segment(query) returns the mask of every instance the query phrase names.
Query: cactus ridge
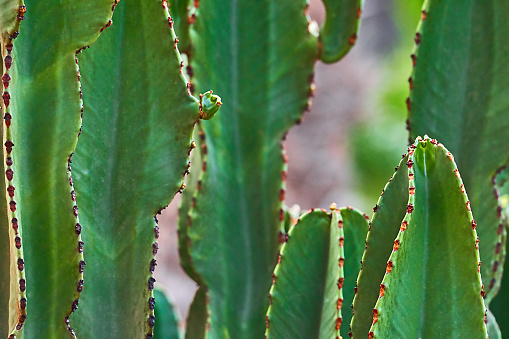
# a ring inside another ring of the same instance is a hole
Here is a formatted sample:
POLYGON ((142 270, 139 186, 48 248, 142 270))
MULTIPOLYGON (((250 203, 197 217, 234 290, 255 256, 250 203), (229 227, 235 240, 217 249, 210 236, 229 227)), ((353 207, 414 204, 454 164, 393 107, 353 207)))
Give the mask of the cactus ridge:
POLYGON ((185 339, 192 339, 205 338, 210 324, 208 321, 209 317, 208 310, 208 299, 207 290, 206 286, 200 286, 196 292, 190 307, 188 316, 186 320, 186 326, 185 339))
POLYGON ((330 0, 322 0, 325 8, 326 16, 325 21, 319 32, 319 39, 320 59, 326 63, 332 63, 337 61, 347 54, 350 49, 354 46, 357 40, 357 32, 359 28, 361 14, 363 4, 363 0, 348 0, 344 1, 330 0))
POLYGON ((302 216, 289 232, 279 254, 277 264, 273 274, 273 282, 269 294, 269 306, 265 320, 266 326, 265 338, 284 338, 290 336, 321 338, 337 337, 342 322, 341 309, 343 302, 343 288, 344 284, 343 269, 344 260, 343 241, 343 227, 340 213, 335 204, 331 204, 331 214, 324 210, 312 209, 302 216), (306 318, 305 322, 297 320, 306 318))
POLYGON ((385 337, 391 333, 397 333, 403 337, 432 337, 441 336, 462 338, 466 335, 473 338, 486 337, 486 326, 479 315, 487 314, 483 303, 484 289, 481 284, 480 265, 476 225, 471 212, 469 202, 458 170, 451 154, 444 146, 433 139, 426 138, 423 140, 419 138, 409 149, 408 173, 409 185, 407 211, 402 223, 403 227, 394 241, 392 252, 387 263, 386 272, 381 285, 378 300, 373 311, 373 320, 369 338, 385 337), (442 277, 441 281, 431 284, 427 280, 436 278, 432 270, 444 269, 451 266, 458 270, 449 277, 442 277), (437 253, 460 250, 462 255, 448 263, 437 263, 437 253), (436 299, 443 288, 448 288, 443 297, 449 299, 450 309, 444 309, 436 299), (410 288, 419 290, 412 298, 403 299, 396 297, 410 288), (437 204, 447 204, 447 213, 442 213, 437 208, 437 204), (458 315, 455 310, 461 306, 470 305, 458 315), (473 286, 471 282, 473 276, 477 277, 473 286), (421 283, 427 288, 419 288, 421 283), (454 216, 447 216, 450 211, 454 216), (430 203, 434 206, 423 206, 430 203), (416 254, 423 258, 415 258, 416 254), (406 314, 401 313, 402 307, 406 314))
POLYGON ((186 190, 183 193, 182 201, 179 210, 178 231, 180 263, 186 274, 198 284, 206 289, 201 276, 194 268, 193 261, 191 254, 191 248, 192 244, 190 234, 190 229, 192 225, 193 216, 193 212, 196 202, 199 197, 199 191, 201 187, 201 183, 204 173, 207 168, 207 150, 206 137, 201 127, 201 122, 198 121, 195 128, 195 141, 192 142, 189 152, 191 156, 191 160, 188 165, 186 190))
POLYGON ((370 222, 366 240, 365 250, 362 256, 362 264, 355 287, 355 295, 353 301, 353 312, 350 335, 354 338, 363 338, 368 331, 373 321, 373 308, 379 296, 379 288, 383 278, 387 263, 393 247, 393 242, 399 231, 405 224, 402 220, 407 210, 407 195, 409 190, 407 169, 408 155, 404 154, 400 164, 396 167, 395 172, 384 188, 374 209, 374 213, 370 222))
MULTIPOLYGON (((340 238, 340 246, 344 246, 344 266, 343 270, 344 282, 345 287, 342 291, 345 305, 352 306, 355 293, 355 288, 357 279, 359 272, 362 268, 362 256, 364 252, 366 236, 369 228, 369 217, 362 212, 354 208, 348 206, 340 209, 342 218, 344 238, 340 238)), ((342 338, 348 338, 349 326, 353 315, 353 311, 351 307, 344 307, 342 310, 342 321, 344 325, 340 328, 342 338)))
POLYGON ((141 336, 152 338, 155 319, 153 304, 154 272, 157 262, 159 228, 157 217, 177 193, 182 193, 185 187, 183 181, 188 169, 188 156, 193 128, 203 112, 209 117, 217 110, 221 103, 220 98, 207 94, 202 102, 190 95, 190 88, 183 71, 183 62, 178 50, 178 42, 166 1, 153 0, 146 2, 121 2, 115 8, 114 23, 93 46, 80 54, 79 60, 81 71, 85 106, 82 130, 73 160, 73 173, 75 180, 77 199, 82 209, 81 220, 87 227, 83 229, 83 237, 91 251, 87 256, 87 278, 89 286, 83 291, 81 311, 70 319, 77 332, 83 336, 100 337, 105 333, 121 337, 141 336), (100 303, 105 304, 98 313, 94 306, 100 303), (116 297, 120 295, 130 295, 129 300, 116 297), (131 52, 136 45, 136 53, 131 52))
POLYGON ((504 130, 509 129, 509 120, 502 118, 509 109, 509 102, 506 95, 508 73, 506 65, 509 49, 504 42, 509 30, 506 25, 509 6, 507 2, 498 0, 486 4, 471 0, 460 4, 453 1, 426 1, 423 7, 423 16, 415 37, 416 44, 412 58, 415 66, 410 79, 410 96, 407 102, 409 113, 410 138, 425 134, 441 140, 455 156, 458 167, 462 174, 479 227, 480 251, 483 264, 481 273, 486 292, 486 304, 490 303, 499 288, 503 260, 497 249, 503 241, 498 194, 493 184, 493 175, 499 172, 508 163, 509 157, 504 130), (446 32, 441 29, 446 22, 449 28, 446 32))
POLYGON ((1 313, 2 317, 0 327, 0 335, 15 338, 21 335, 21 331, 27 316, 26 309, 27 304, 23 249, 22 244, 22 229, 17 217, 15 195, 15 189, 17 185, 14 175, 14 161, 11 153, 14 145, 11 130, 12 113, 10 103, 12 99, 8 89, 12 76, 11 69, 14 63, 12 52, 14 39, 18 36, 21 22, 24 18, 26 8, 22 1, 11 1, 10 5, 2 2, 2 6, 10 7, 17 7, 17 11, 13 11, 11 18, 2 17, 1 47, 3 64, 3 73, 2 78, 3 86, 2 103, 1 107, 4 114, 4 128, 2 128, 2 143, 5 147, 3 155, 5 179, 2 186, 6 189, 2 205, 7 213, 2 216, 2 222, 6 227, 1 229, 8 241, 3 251, 8 252, 5 269, 1 273, 4 280, 0 282, 2 297, 1 313))
POLYGON ((309 97, 313 91, 313 65, 318 56, 318 39, 309 33, 309 22, 305 15, 306 1, 297 1, 285 3, 267 1, 257 2, 256 6, 240 2, 221 2, 222 11, 213 10, 219 5, 209 0, 195 5, 195 20, 191 27, 191 63, 194 85, 199 92, 211 88, 220 93, 225 103, 219 116, 210 121, 203 121, 202 126, 207 138, 207 170, 203 173, 202 182, 192 213, 192 225, 190 232, 193 263, 209 289, 211 314, 211 323, 209 335, 213 338, 226 336, 225 331, 232 337, 263 335, 264 329, 259 325, 264 318, 268 306, 266 296, 270 287, 270 279, 279 247, 278 234, 282 231, 283 207, 281 199, 286 194, 282 176, 286 174, 281 142, 290 127, 299 121, 311 103, 309 97), (253 34, 263 36, 262 44, 251 45, 253 34), (212 271, 208 265, 207 256, 215 257, 212 271), (212 209, 208 206, 212 200, 223 207, 212 209), (211 38, 202 39, 201 31, 211 32, 211 38), (290 39, 280 37, 283 32, 292 32, 290 39), (288 21, 280 19, 291 15, 296 19, 288 21), (222 182, 230 182, 227 188, 222 182), (242 305, 251 305, 249 310, 242 305), (250 53, 240 52, 249 49, 250 53), (261 172, 254 175, 253 170, 261 172))

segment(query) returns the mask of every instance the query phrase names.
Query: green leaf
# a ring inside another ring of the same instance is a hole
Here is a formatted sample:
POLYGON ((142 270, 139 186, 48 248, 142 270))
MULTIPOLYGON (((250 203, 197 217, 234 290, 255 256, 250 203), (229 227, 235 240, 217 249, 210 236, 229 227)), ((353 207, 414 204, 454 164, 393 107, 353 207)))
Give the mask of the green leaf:
POLYGON ((344 262, 344 255, 340 240, 343 236, 339 211, 333 211, 331 215, 324 211, 317 210, 304 215, 290 231, 288 240, 283 246, 278 264, 274 272, 274 282, 270 292, 270 306, 267 313, 267 326, 266 335, 267 339, 286 338, 333 338, 337 336, 341 319, 340 306, 342 301, 343 273, 342 258, 344 262))
POLYGON ((206 336, 206 329, 208 318, 208 312, 207 308, 208 298, 207 291, 205 287, 200 287, 196 292, 195 296, 189 310, 189 312, 186 323, 186 328, 185 339, 204 339, 206 336))
POLYGON ((166 296, 164 292, 159 289, 154 289, 154 296, 155 302, 154 311, 156 319, 154 330, 154 339, 179 339, 178 322, 178 318, 176 314, 173 306, 166 296))
POLYGON ((113 25, 104 31, 96 43, 79 56, 84 102, 83 128, 74 157, 73 169, 75 173, 77 200, 82 210, 83 238, 87 250, 87 277, 81 299, 80 312, 70 321, 83 338, 102 338, 107 332, 108 338, 144 338, 152 332, 153 315, 148 302, 152 295, 153 281, 152 272, 156 264, 154 257, 158 247, 157 239, 159 231, 153 217, 167 205, 181 188, 184 173, 187 169, 193 127, 199 116, 199 107, 197 99, 188 95, 185 78, 180 72, 180 55, 176 49, 173 32, 168 26, 168 11, 158 0, 143 1, 122 1, 116 6, 113 25))
POLYGON ((321 52, 320 59, 326 63, 332 63, 341 59, 353 46, 357 39, 357 33, 359 26, 363 0, 322 0, 326 11, 326 16, 325 21, 320 30, 321 52))
POLYGON ((281 139, 294 123, 299 120, 307 106, 313 72, 313 65, 318 56, 318 40, 308 32, 308 21, 305 15, 306 0, 240 2, 236 1, 210 0, 200 2, 196 14, 196 21, 191 30, 192 45, 191 60, 194 86, 199 93, 212 89, 222 97, 224 103, 214 119, 201 122, 206 135, 206 168, 191 216, 190 236, 193 263, 209 289, 210 303, 210 338, 249 338, 262 337, 265 329, 263 325, 268 304, 267 296, 279 246, 278 238, 284 216, 282 200, 284 193, 282 178, 285 167, 282 154, 281 139))
POLYGON ((352 338, 365 338, 372 323, 373 315, 372 311, 379 295, 380 284, 384 276, 388 258, 392 251, 394 241, 399 231, 404 216, 406 212, 406 206, 408 199, 408 168, 406 164, 408 156, 402 159, 396 172, 384 189, 378 203, 373 210, 375 210, 366 240, 366 248, 362 258, 362 269, 359 274, 356 287, 357 291, 353 303, 353 309, 354 313, 351 324, 352 338))
POLYGON ((441 141, 453 153, 469 196, 473 212, 479 227, 482 280, 487 292, 486 301, 488 305, 496 291, 495 251, 501 240, 501 219, 497 214, 498 202, 493 190, 492 178, 500 168, 509 162, 509 150, 507 144, 509 125, 509 98, 506 93, 509 86, 509 46, 506 42, 509 31, 509 2, 502 0, 486 2, 474 0, 461 1, 444 0, 440 1, 427 1, 420 29, 416 38, 417 48, 414 54, 415 68, 411 79, 412 89, 409 101, 410 109, 411 138, 426 134, 441 141))
POLYGON ((407 213, 403 221, 405 225, 400 231, 394 243, 393 251, 387 263, 385 276, 380 287, 380 295, 373 311, 373 324, 369 338, 488 338, 484 321, 485 310, 479 268, 480 264, 475 223, 467 203, 468 199, 463 187, 458 171, 450 154, 443 146, 429 139, 414 143, 415 151, 410 151, 409 164, 409 188, 407 213))
POLYGON ((342 325, 340 329, 342 338, 348 338, 349 328, 353 314, 352 305, 354 297, 354 289, 361 266, 361 262, 365 247, 365 241, 369 227, 369 223, 366 215, 357 210, 350 207, 341 208, 341 216, 343 221, 344 243, 344 274, 343 303, 344 307, 341 308, 342 318, 342 325))

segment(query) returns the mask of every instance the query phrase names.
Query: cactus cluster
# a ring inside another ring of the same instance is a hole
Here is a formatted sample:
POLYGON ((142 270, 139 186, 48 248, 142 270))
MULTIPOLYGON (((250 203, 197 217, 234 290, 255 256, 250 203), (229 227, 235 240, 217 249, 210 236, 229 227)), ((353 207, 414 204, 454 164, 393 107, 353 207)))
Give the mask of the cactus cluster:
POLYGON ((412 55, 413 70, 408 101, 410 146, 376 204, 372 219, 354 208, 315 209, 298 215, 284 206, 288 162, 281 141, 309 107, 314 88, 313 67, 318 60, 328 63, 340 60, 356 42, 362 0, 323 0, 327 16, 322 28, 309 20, 307 0, 256 1, 194 0, 95 0, 86 2, 1 0, 0 15, 4 121, 1 127, 5 194, 0 211, 0 338, 180 338, 177 318, 164 294, 154 289, 159 230, 156 217, 178 192, 183 193, 178 230, 181 265, 199 286, 186 323, 186 339, 220 338, 463 338, 500 338, 506 329, 504 303, 509 288, 502 279, 506 239, 505 192, 507 152, 509 67, 506 24, 509 7, 503 0, 486 3, 476 0, 427 0, 424 5, 412 55))

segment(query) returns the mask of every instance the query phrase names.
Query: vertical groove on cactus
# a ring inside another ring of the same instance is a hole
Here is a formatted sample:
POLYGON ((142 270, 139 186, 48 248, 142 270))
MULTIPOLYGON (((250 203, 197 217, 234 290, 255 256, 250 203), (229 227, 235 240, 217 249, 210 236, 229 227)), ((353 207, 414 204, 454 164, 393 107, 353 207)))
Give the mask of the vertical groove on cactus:
POLYGON ((14 73, 11 69, 14 61, 12 53, 14 40, 18 36, 21 22, 24 18, 26 8, 22 1, 1 2, 2 7, 0 20, 1 34, 2 76, 3 87, 1 108, 4 114, 4 124, 2 124, 2 143, 5 147, 2 158, 5 177, 1 186, 5 194, 1 204, 2 208, 1 222, 2 226, 0 235, 3 261, 0 270, 0 336, 4 337, 15 338, 20 335, 26 316, 27 298, 26 300, 24 260, 22 245, 22 230, 17 221, 17 206, 15 196, 15 187, 18 187, 18 181, 14 179, 14 162, 12 154, 13 140, 11 129, 12 114, 11 97, 9 85, 14 73))
POLYGON ((486 289, 486 304, 490 303, 496 293, 499 283, 499 269, 502 265, 496 249, 501 240, 501 223, 497 195, 492 184, 492 177, 509 161, 506 132, 509 127, 509 119, 504 118, 509 110, 507 93, 509 74, 508 63, 509 47, 505 42, 509 29, 506 23, 509 18, 509 2, 498 0, 487 3, 471 0, 462 2, 429 0, 425 3, 422 20, 416 38, 416 46, 413 59, 416 63, 411 79, 412 88, 408 102, 409 110, 410 137, 427 134, 431 137, 440 139, 454 155, 469 195, 472 209, 478 223, 483 283, 486 289))

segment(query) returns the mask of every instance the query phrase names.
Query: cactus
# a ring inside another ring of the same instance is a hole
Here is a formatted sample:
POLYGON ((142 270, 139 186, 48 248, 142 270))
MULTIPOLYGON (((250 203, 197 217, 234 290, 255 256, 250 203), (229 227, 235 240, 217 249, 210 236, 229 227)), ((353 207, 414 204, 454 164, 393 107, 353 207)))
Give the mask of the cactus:
POLYGON ((361 1, 324 1, 327 19, 320 31, 306 16, 307 1, 194 1, 147 1, 42 2, 2 0, 0 12, 4 121, 2 128, 5 197, 0 218, 0 336, 6 338, 134 338, 179 337, 170 302, 154 288, 158 231, 157 214, 184 188, 183 177, 189 173, 179 220, 179 248, 186 272, 200 285, 190 310, 185 338, 207 338, 320 338, 347 337, 350 328, 353 338, 501 337, 504 313, 494 298, 501 285, 506 243, 505 212, 493 189, 493 181, 500 190, 508 173, 502 170, 509 157, 503 146, 507 127, 505 88, 505 14, 509 8, 500 0, 488 5, 471 0, 461 4, 451 1, 426 1, 412 59, 415 64, 408 103, 411 138, 427 134, 445 143, 452 151, 428 136, 413 143, 380 198, 371 221, 357 209, 331 207, 331 212, 317 209, 299 216, 284 206, 286 158, 280 142, 309 105, 309 97, 313 90, 313 64, 318 60, 333 62, 344 56, 356 40, 361 1), (188 83, 178 47, 187 53, 192 81, 188 83), (209 89, 221 94, 225 103, 218 116, 213 117, 223 103, 209 89), (454 68, 449 66, 445 49, 454 57, 454 68), (191 174, 187 158, 194 147, 191 174))
POLYGON ((153 219, 181 187, 191 143, 190 139, 194 123, 200 118, 210 118, 221 104, 217 97, 206 94, 199 100, 189 95, 167 9, 158 0, 144 3, 128 1, 117 6, 117 1, 98 0, 93 3, 74 3, 63 6, 59 3, 13 2, 2 4, 2 42, 4 81, 3 106, 5 124, 3 128, 6 197, 1 240, 6 261, 2 261, 0 336, 12 338, 55 338, 74 337, 76 328, 84 337, 99 338, 107 334, 112 337, 151 336, 154 321, 152 292, 157 232, 153 219), (75 183, 81 193, 75 193, 71 176, 71 157, 76 146, 83 111, 85 115, 82 135, 74 157, 75 183), (104 30, 104 35, 94 47, 79 57, 82 70, 77 69, 78 53, 89 46, 104 30), (84 242, 89 243, 88 278, 84 279, 85 259, 83 255, 84 242), (70 319, 70 313, 77 310, 82 289, 81 313, 70 319), (112 23, 111 18, 114 8, 117 25, 105 31, 112 23), (77 201, 82 203, 81 224, 78 218, 77 201), (135 53, 124 53, 136 45, 141 48, 135 53), (80 79, 83 85, 84 109, 82 105, 80 79), (20 243, 26 244, 23 259, 20 243), (129 72, 136 66, 139 72, 129 72), (50 49, 45 41, 53 42, 50 49), (13 11, 13 18, 5 16, 13 11), (119 58, 110 58, 116 52, 119 58))
POLYGON ((204 134, 201 143, 201 164, 193 163, 192 171, 203 170, 198 179, 196 194, 188 194, 181 210, 180 233, 186 235, 186 241, 181 241, 181 253, 186 259, 184 267, 198 283, 207 286, 210 299, 210 338, 242 338, 263 337, 263 323, 268 305, 267 296, 279 246, 278 233, 282 231, 285 170, 285 162, 280 141, 309 105, 308 97, 312 92, 313 63, 321 56, 324 61, 330 62, 342 57, 355 41, 360 9, 360 1, 324 1, 328 11, 327 20, 318 37, 311 33, 313 27, 306 16, 307 1, 267 1, 248 2, 203 0, 195 3, 190 34, 190 50, 189 55, 193 89, 213 88, 220 93, 225 103, 218 118, 200 123, 204 134))

